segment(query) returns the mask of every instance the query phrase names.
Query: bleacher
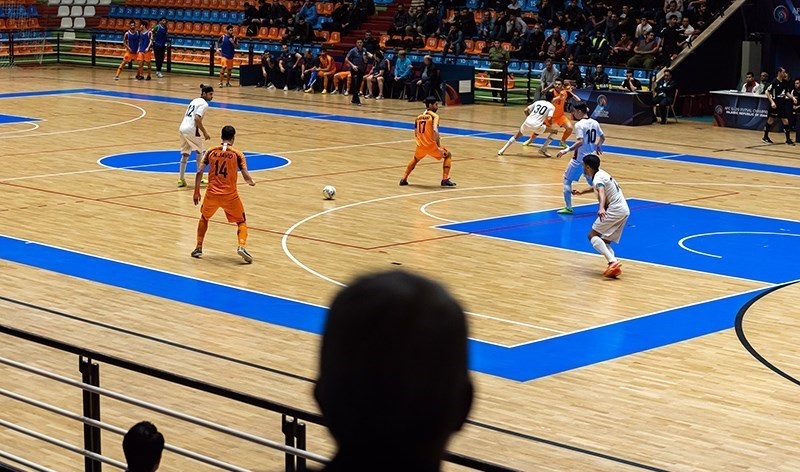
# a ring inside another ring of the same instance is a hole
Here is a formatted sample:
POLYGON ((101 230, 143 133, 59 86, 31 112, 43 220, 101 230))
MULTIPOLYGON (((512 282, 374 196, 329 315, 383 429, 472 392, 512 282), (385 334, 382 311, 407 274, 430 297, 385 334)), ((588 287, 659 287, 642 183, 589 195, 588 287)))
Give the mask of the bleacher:
POLYGON ((22 56, 36 55, 53 52, 53 46, 45 43, 44 39, 46 35, 40 24, 40 15, 35 0, 24 0, 22 1, 0 5, 0 56, 5 56, 9 54, 9 39, 12 34, 15 42, 14 56, 22 56))

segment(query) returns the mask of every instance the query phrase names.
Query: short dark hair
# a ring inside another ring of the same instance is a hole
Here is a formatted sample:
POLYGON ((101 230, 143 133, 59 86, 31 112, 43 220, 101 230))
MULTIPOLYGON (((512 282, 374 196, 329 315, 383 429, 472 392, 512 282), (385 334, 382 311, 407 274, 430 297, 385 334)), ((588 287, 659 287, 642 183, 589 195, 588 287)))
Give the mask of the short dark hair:
POLYGON ((745 74, 748 75, 753 75, 754 77, 754 73, 751 71, 749 71, 745 74))
POLYGON ((221 132, 221 136, 223 140, 230 140, 234 138, 236 133, 236 131, 234 127, 230 125, 227 125, 223 127, 221 132))
POLYGON ((578 110, 584 113, 588 113, 588 107, 585 102, 581 102, 574 105, 573 108, 574 110, 578 110))
POLYGON ((589 154, 584 156, 583 160, 584 164, 595 171, 598 171, 600 166, 600 159, 598 155, 593 154, 589 154))
POLYGON ((165 442, 163 435, 157 429, 155 425, 147 421, 142 421, 133 426, 124 436, 122 445, 127 465, 127 472, 151 472, 160 462, 165 442))
POLYGON ((204 94, 213 92, 214 90, 212 86, 203 84, 201 83, 200 85, 201 93, 204 94))
POLYGON ((630 69, 626 70, 626 73, 629 73, 633 75, 634 74, 634 70, 633 69, 630 69))
POLYGON ((162 16, 159 21, 166 20, 168 19, 164 16, 162 16))
POLYGON ((429 96, 424 99, 424 104, 427 106, 435 103, 439 101, 433 96, 429 96))

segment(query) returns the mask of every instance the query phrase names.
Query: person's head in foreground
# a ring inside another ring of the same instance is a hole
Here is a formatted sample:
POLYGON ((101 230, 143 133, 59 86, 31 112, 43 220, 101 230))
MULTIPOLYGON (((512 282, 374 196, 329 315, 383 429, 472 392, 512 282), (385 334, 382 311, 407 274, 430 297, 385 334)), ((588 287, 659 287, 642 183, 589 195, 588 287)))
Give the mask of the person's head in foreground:
POLYGON ((153 472, 157 470, 160 464, 165 441, 163 436, 151 422, 143 421, 133 426, 125 435, 123 441, 123 450, 127 464, 127 472, 153 472))

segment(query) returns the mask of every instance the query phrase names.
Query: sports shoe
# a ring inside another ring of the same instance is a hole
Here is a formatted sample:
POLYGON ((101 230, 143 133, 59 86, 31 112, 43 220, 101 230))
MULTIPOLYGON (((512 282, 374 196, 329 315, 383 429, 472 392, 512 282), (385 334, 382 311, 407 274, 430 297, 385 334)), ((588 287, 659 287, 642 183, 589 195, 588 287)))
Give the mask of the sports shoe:
POLYGON ((331 93, 331 95, 336 95, 340 93, 339 91, 335 89, 335 91, 334 89, 331 93))
POLYGON ((284 86, 283 90, 286 91, 290 90, 288 88, 288 87, 289 86, 284 86))
POLYGON ((162 73, 157 71, 156 74, 157 78, 163 78, 163 74, 162 73))
POLYGON ((136 75, 136 80, 144 80, 144 76, 138 75, 136 75))
POLYGON ((616 277, 622 273, 621 269, 621 265, 622 265, 620 261, 616 261, 612 263, 609 263, 606 269, 604 270, 603 275, 610 278, 616 277))
POLYGON ((273 84, 269 84, 267 87, 268 90, 274 90, 276 88, 273 84))
POLYGON ((444 187, 455 187, 456 185, 456 183, 452 181, 449 178, 441 181, 441 186, 444 187))
POLYGON ((225 86, 227 87, 231 87, 231 83, 230 82, 226 82, 225 86))
POLYGON ((544 155, 542 156, 546 157, 550 158, 551 156, 545 149, 541 148, 538 150, 539 154, 544 155))
POLYGON ((791 146, 795 146, 795 144, 791 139, 787 139, 785 143, 786 144, 791 146))
POLYGON ((313 89, 311 88, 307 88, 309 89, 305 89, 304 92, 305 93, 309 93, 313 92, 313 89))
POLYGON ((409 185, 409 182, 405 179, 401 179, 399 183, 400 186, 405 186, 409 185))
POLYGON ((196 258, 201 258, 202 256, 202 247, 196 247, 191 253, 191 257, 196 258))
POLYGON ((762 142, 766 144, 773 144, 773 141, 768 137, 764 137, 763 139, 762 137, 762 142))
POLYGON ((372 98, 372 95, 368 93, 369 94, 363 95, 363 98, 367 99, 372 98))
POLYGON ((218 84, 219 87, 222 87, 223 85, 222 81, 221 83, 220 81, 218 84))
POLYGON ((253 258, 243 246, 239 246, 237 250, 238 255, 242 257, 245 262, 249 264, 253 262, 253 258))
POLYGON ((114 79, 116 81, 120 80, 119 79, 119 76, 115 76, 114 79))
POLYGON ((187 185, 186 181, 182 179, 180 179, 179 178, 177 186, 180 188, 188 186, 187 185))
POLYGON ((565 140, 561 140, 559 143, 559 146, 562 148, 568 148, 568 146, 565 140))
POLYGON ((151 76, 149 75, 145 77, 145 79, 146 81, 150 81, 151 80, 151 76))
POLYGON ((328 91, 325 89, 324 88, 321 92, 321 94, 328 94, 328 91))
POLYGON ((343 94, 344 96, 348 96, 350 94, 349 91, 345 91, 343 94))
POLYGON ((564 208, 557 210, 557 214, 568 215, 572 215, 573 213, 573 209, 571 208, 564 207, 564 208))
POLYGON ((497 153, 498 156, 502 156, 504 155, 504 151, 500 150, 498 150, 497 153))
POLYGON ((202 178, 201 180, 201 184, 208 184, 208 180, 206 178, 202 178))
POLYGON ((533 139, 530 139, 529 137, 529 139, 523 142, 522 145, 525 146, 531 146, 533 143, 533 139))
POLYGON ((374 98, 377 100, 383 100, 384 98, 384 96, 382 95, 378 95, 378 96, 374 98))

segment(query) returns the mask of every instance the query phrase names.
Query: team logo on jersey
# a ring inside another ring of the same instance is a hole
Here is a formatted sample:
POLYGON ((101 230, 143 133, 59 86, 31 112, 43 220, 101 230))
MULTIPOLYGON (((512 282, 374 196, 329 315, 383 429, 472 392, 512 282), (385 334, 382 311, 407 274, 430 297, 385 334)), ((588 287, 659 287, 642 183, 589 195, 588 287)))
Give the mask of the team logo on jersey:
POLYGON ((775 21, 780 24, 786 23, 789 19, 790 15, 787 7, 783 5, 779 5, 774 9, 773 16, 775 21))
POLYGON ((607 104, 608 100, 606 96, 604 95, 598 95, 597 100, 597 105, 600 107, 605 107, 607 104))
POLYGON ((724 113, 724 107, 721 105, 717 105, 714 110, 714 113, 717 115, 723 115, 724 113))

